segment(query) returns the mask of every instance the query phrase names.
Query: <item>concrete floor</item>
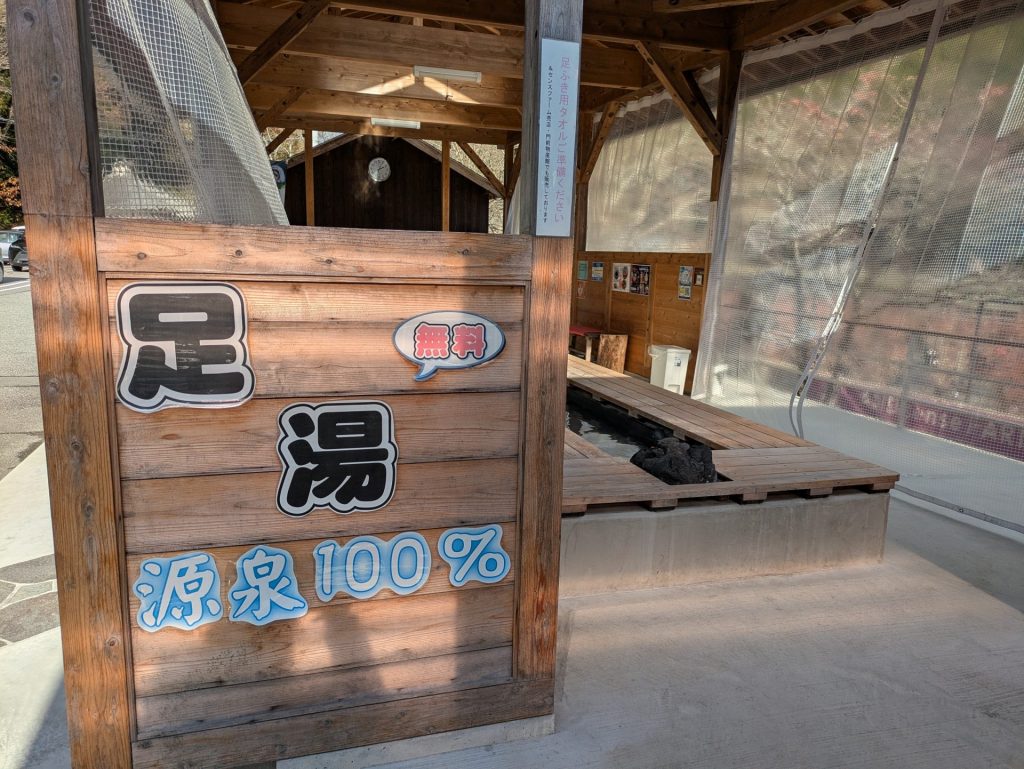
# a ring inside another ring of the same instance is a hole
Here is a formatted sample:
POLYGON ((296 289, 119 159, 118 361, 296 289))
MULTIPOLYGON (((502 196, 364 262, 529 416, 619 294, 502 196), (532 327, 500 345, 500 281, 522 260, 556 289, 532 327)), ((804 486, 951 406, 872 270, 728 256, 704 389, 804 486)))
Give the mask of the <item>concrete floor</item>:
MULTIPOLYGON (((562 600, 555 734, 387 765, 395 769, 521 769, 525 767, 635 769, 822 769, 859 767, 905 769, 1024 769, 1024 545, 894 499, 891 509, 889 543, 884 564, 792 576, 743 580, 562 600)), ((54 627, 0 648, 0 766, 4 769, 62 769, 69 765, 58 630, 54 627)), ((0 521, 6 533, 14 520, 22 521, 25 560, 36 558, 48 527, 42 500, 3 493, 43 479, 41 450, 0 483, 0 521)), ((351 757, 326 756, 279 764, 307 769, 352 766, 351 757)), ((0 541, 0 566, 16 563, 20 549, 16 538, 0 541)), ((368 750, 362 755, 361 766, 383 765, 391 754, 368 750)))

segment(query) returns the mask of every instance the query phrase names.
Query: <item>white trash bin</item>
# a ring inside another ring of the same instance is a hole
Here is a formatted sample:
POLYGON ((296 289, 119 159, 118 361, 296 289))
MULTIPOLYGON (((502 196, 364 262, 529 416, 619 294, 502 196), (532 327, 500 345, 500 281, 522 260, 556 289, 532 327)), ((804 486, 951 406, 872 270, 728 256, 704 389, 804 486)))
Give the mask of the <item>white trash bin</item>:
POLYGON ((683 394, 687 370, 691 351, 688 349, 670 345, 650 345, 648 353, 653 358, 649 383, 676 393, 683 394))

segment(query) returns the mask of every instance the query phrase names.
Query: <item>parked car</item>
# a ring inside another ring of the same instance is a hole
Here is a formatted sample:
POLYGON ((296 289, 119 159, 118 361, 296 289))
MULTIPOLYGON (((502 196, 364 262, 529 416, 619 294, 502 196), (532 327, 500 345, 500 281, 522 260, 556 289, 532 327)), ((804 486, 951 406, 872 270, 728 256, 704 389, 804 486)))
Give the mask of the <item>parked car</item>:
POLYGON ((27 270, 29 265, 27 248, 24 236, 21 236, 9 245, 8 252, 11 266, 13 270, 19 272, 23 270, 27 270))
POLYGON ((0 263, 5 264, 10 264, 9 247, 14 241, 24 237, 24 231, 6 230, 0 230, 0 263))

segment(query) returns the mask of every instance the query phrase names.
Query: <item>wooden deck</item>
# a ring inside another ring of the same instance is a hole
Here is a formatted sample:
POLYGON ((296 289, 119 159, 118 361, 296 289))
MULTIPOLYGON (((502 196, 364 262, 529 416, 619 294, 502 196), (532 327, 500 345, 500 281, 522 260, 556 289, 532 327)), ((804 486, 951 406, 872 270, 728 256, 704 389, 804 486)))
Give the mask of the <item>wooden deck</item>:
POLYGON ((733 498, 745 502, 763 501, 771 494, 799 492, 807 496, 825 496, 840 488, 859 488, 874 492, 891 490, 899 475, 884 468, 817 445, 625 375, 570 357, 568 384, 627 411, 631 415, 666 427, 679 437, 698 440, 713 447, 713 460, 722 481, 704 484, 668 485, 619 457, 612 456, 566 429, 563 490, 563 513, 581 513, 593 505, 640 503, 652 509, 674 508, 681 500, 705 498, 733 498))

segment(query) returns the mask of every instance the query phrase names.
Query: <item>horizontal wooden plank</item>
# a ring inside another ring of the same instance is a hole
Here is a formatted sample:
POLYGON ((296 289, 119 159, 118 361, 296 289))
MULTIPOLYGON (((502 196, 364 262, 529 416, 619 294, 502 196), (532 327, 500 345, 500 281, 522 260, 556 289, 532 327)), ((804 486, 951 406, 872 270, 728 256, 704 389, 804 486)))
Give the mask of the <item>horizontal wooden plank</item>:
POLYGON ((425 735, 445 731, 540 716, 553 711, 553 679, 542 679, 471 689, 300 716, 163 738, 140 740, 133 743, 134 769, 195 769, 208 766, 224 767, 275 761, 290 757, 425 735))
MULTIPOLYGON (((456 84, 432 77, 415 77, 409 68, 366 61, 332 60, 284 53, 277 56, 253 78, 252 83, 288 88, 298 87, 369 94, 389 94, 462 103, 512 107, 520 107, 522 103, 522 80, 482 75, 480 84, 462 80, 456 84)), ((234 50, 232 56, 236 63, 245 58, 247 51, 234 50)))
MULTIPOLYGON (((317 537, 285 542, 275 542, 272 546, 289 552, 292 556, 298 592, 307 602, 311 610, 327 605, 360 601, 340 591, 328 602, 321 601, 316 592, 316 575, 314 550, 325 538, 317 537)), ((483 583, 471 582, 461 588, 453 588, 449 581, 450 566, 439 556, 437 542, 446 529, 417 529, 426 541, 432 555, 430 574, 422 587, 414 594, 422 595, 483 587, 483 583)), ((205 549, 214 559, 221 578, 220 598, 223 606, 228 606, 228 591, 237 577, 237 560, 253 546, 247 545, 205 549)), ((509 553, 512 563, 509 572, 499 584, 512 583, 515 576, 516 533, 514 523, 508 522, 502 524, 501 546, 509 553)), ((140 564, 148 555, 130 555, 127 560, 128 579, 132 581, 140 574, 140 564)), ((129 614, 132 627, 138 628, 137 616, 140 604, 136 594, 129 595, 129 614)), ((390 590, 384 589, 368 600, 388 600, 400 597, 390 590)), ((302 521, 293 520, 292 535, 307 537, 302 521)), ((398 532, 378 530, 373 534, 385 541, 390 541, 398 532)), ((349 541, 349 537, 331 536, 332 540, 343 546, 349 541)), ((167 552, 151 554, 156 557, 165 557, 175 554, 167 552)), ((174 548, 176 554, 189 548, 174 548)))
POLYGON ((617 373, 578 359, 569 358, 569 380, 570 384, 676 430, 680 434, 696 438, 715 448, 733 448, 807 445, 808 442, 684 396, 655 387, 642 380, 617 373))
MULTIPOLYGON (((441 93, 434 98, 422 98, 392 93, 373 94, 317 90, 305 92, 287 107, 287 116, 294 120, 315 122, 319 118, 337 119, 358 118, 364 119, 381 118, 455 125, 476 128, 484 128, 518 132, 522 125, 520 112, 515 108, 471 104, 446 100, 441 93)), ((250 83, 246 88, 246 98, 251 108, 260 111, 269 110, 287 94, 287 89, 250 83)), ((270 125, 276 123, 276 119, 267 118, 270 125)))
POLYGON ((134 628, 132 634, 136 696, 147 696, 307 674, 330 669, 347 669, 508 645, 512 640, 513 586, 504 585, 375 601, 339 602, 311 610, 303 617, 259 627, 225 620, 217 621, 188 632, 171 629, 151 633, 134 628))
MULTIPOLYGON (((419 368, 398 353, 392 341, 396 323, 267 323, 255 322, 248 326, 248 347, 255 378, 254 398, 341 396, 381 396, 405 393, 438 393, 511 391, 520 389, 522 373, 523 335, 520 323, 503 323, 506 343, 502 352, 494 359, 470 368, 446 370, 425 381, 414 381, 419 368)), ((113 323, 110 328, 113 373, 115 381, 124 349, 113 323)))
MULTIPOLYGON (((372 284, 291 282, 285 283, 243 279, 228 281, 242 292, 246 306, 247 319, 253 323, 332 323, 399 324, 422 313, 438 310, 457 310, 480 314, 499 324, 520 324, 524 317, 524 290, 521 286, 476 285, 372 284)), ((117 294, 126 286, 137 281, 125 280, 108 280, 106 284, 108 301, 108 318, 114 319, 117 294)))
POLYGON ((527 283, 531 273, 532 239, 527 236, 498 236, 468 233, 430 233, 407 231, 304 227, 262 227, 180 223, 100 218, 95 223, 99 271, 119 273, 162 273, 181 278, 188 275, 322 276, 363 281, 382 280, 426 280, 438 283, 466 284, 479 280, 527 283))
POLYGON ((602 458, 608 456, 607 453, 577 434, 568 429, 564 430, 564 449, 566 456, 571 454, 583 457, 595 457, 602 458))
POLYGON ((259 722, 438 693, 505 683, 511 679, 512 646, 493 648, 351 669, 330 669, 305 675, 227 686, 222 686, 136 698, 137 736, 142 739, 259 722))
MULTIPOLYGON (((520 387, 522 366, 522 320, 524 313, 524 288, 517 286, 433 286, 414 284, 286 283, 231 281, 245 298, 249 349, 255 374, 255 397, 294 397, 335 394, 359 395, 410 392, 442 392, 512 390, 520 387), (497 358, 475 368, 447 371, 424 382, 413 381, 418 368, 399 354, 392 341, 394 330, 403 322, 424 313, 452 308, 481 315, 497 323, 506 335, 506 347, 497 358)), ((123 350, 114 319, 118 292, 138 281, 109 280, 107 286, 114 371, 118 369, 123 350)))
MULTIPOLYGON (((153 414, 141 414, 119 405, 116 410, 122 480, 214 474, 280 471, 281 464, 276 447, 279 437, 278 414, 297 399, 256 399, 234 409, 169 409, 153 414)), ((519 443, 520 396, 515 392, 421 395, 394 395, 381 399, 392 408, 400 463, 443 461, 457 459, 510 457, 518 454, 519 443)), ((319 403, 326 399, 308 398, 302 402, 319 403)))
MULTIPOLYGON (((282 541, 295 537, 296 521, 276 509, 276 494, 281 471, 272 472, 127 481, 122 484, 122 505, 125 546, 128 553, 147 553, 282 541)), ((406 530, 461 526, 514 520, 518 506, 518 464, 515 458, 493 459, 404 464, 398 469, 395 494, 388 505, 370 515, 340 515, 325 509, 314 510, 301 519, 302 536, 323 538, 406 530)))

